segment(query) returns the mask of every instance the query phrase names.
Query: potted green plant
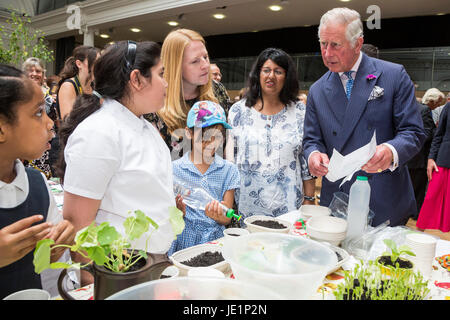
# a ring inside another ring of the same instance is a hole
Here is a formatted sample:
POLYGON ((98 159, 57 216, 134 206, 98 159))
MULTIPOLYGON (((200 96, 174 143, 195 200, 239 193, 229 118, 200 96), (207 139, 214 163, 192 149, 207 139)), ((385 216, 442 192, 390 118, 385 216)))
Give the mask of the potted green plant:
MULTIPOLYGON (((143 282, 158 279, 165 268, 172 264, 165 254, 152 254, 144 250, 137 250, 132 247, 131 242, 139 238, 149 231, 151 225, 152 229, 146 240, 146 249, 152 233, 159 227, 157 223, 140 210, 137 210, 133 213, 129 212, 129 216, 123 223, 125 234, 121 234, 107 222, 97 225, 93 223, 77 232, 73 245, 54 245, 54 241, 50 239, 43 239, 37 243, 34 253, 34 260, 35 272, 39 274, 44 270, 50 268, 55 269, 64 268, 59 278, 58 285, 61 296, 65 299, 72 299, 62 288, 61 283, 66 273, 66 269, 74 267, 86 270, 94 275, 94 299, 103 299, 118 291, 143 282), (50 263, 50 252, 59 247, 69 248, 72 252, 76 252, 90 261, 83 265, 79 263, 64 263, 60 262, 50 263)), ((184 228, 183 213, 175 207, 169 207, 169 220, 175 235, 180 234, 184 228)))
POLYGON ((389 275, 391 272, 390 270, 394 268, 407 269, 413 269, 413 262, 401 256, 406 255, 415 256, 415 255, 408 246, 405 245, 397 246, 396 242, 390 239, 384 239, 383 241, 390 250, 383 252, 381 256, 376 259, 377 263, 381 266, 382 271, 389 275))
POLYGON ((428 281, 424 279, 420 273, 416 273, 411 269, 402 269, 397 266, 391 269, 391 276, 387 275, 378 267, 378 262, 371 260, 364 265, 362 261, 351 271, 345 271, 344 281, 338 285, 337 289, 333 292, 336 300, 425 300, 430 290, 428 287, 428 281))

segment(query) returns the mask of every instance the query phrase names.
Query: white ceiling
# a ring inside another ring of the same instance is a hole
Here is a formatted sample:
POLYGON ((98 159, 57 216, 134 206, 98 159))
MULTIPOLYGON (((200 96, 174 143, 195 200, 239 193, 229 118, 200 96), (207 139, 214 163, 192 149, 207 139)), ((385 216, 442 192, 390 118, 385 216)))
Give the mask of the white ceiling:
POLYGON ((177 28, 182 27, 196 30, 204 36, 248 32, 311 25, 318 25, 321 16, 328 10, 335 7, 345 6, 356 10, 360 13, 363 20, 368 18, 373 13, 367 13, 367 8, 371 5, 377 5, 380 9, 382 19, 390 18, 435 15, 441 13, 450 13, 450 0, 444 0, 354 0, 347 2, 342 2, 338 0, 290 0, 286 1, 274 0, 257 0, 225 1, 211 1, 198 5, 193 5, 146 15, 100 26, 100 33, 110 34, 111 38, 106 40, 96 36, 95 44, 101 46, 112 40, 122 40, 127 39, 163 41, 165 36, 174 28, 166 24, 168 20, 177 20, 180 24, 177 28), (269 11, 268 7, 274 4, 282 5, 283 9, 277 12, 269 11), (211 16, 215 13, 222 13, 226 15, 226 19, 218 20, 211 16), (133 33, 128 29, 132 27, 140 28, 143 32, 133 33), (177 18, 183 13, 182 19, 177 18), (220 6, 227 6, 222 10, 220 6))
MULTIPOLYGON (((348 7, 356 10, 360 13, 363 20, 368 18, 372 14, 367 12, 367 8, 372 5, 377 5, 380 9, 382 19, 401 17, 424 16, 446 13, 450 18, 450 0, 353 0, 346 2, 337 0, 197 0, 105 0, 89 0, 77 3, 89 11, 91 7, 97 6, 96 16, 107 15, 114 6, 118 6, 117 11, 153 5, 157 6, 161 3, 165 3, 168 9, 156 10, 145 14, 136 9, 126 18, 93 26, 102 33, 110 34, 110 39, 103 39, 96 35, 95 40, 95 45, 102 48, 107 42, 127 39, 163 41, 165 36, 174 28, 166 24, 170 20, 176 20, 180 23, 177 28, 181 27, 193 29, 205 36, 258 31, 308 25, 318 25, 321 16, 328 10, 335 7, 348 7), (280 4, 283 8, 279 13, 268 10, 269 5, 280 4), (226 15, 226 19, 218 20, 211 17, 215 13, 222 13, 226 15), (135 33, 128 30, 132 27, 140 28, 143 32, 135 33)), ((0 7, 15 7, 20 10, 28 12, 33 11, 36 7, 36 0, 0 0, 0 7)), ((64 32, 49 32, 47 39, 55 39, 70 35, 75 35, 80 43, 83 39, 76 30, 71 31, 65 28, 64 32)), ((51 20, 51 12, 35 25, 40 29, 49 31, 48 24, 55 24, 57 20, 51 20)), ((63 7, 59 11, 64 26, 67 15, 63 7)))

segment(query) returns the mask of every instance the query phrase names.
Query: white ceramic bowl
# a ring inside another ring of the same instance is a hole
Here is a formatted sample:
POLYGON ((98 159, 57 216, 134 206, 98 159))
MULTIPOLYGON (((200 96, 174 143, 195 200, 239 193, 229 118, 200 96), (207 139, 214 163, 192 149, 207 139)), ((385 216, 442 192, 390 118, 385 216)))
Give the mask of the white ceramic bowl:
POLYGON ((304 219, 308 219, 312 217, 319 216, 327 216, 331 215, 331 209, 327 207, 323 206, 315 205, 302 205, 299 209, 300 212, 304 219))
MULTIPOLYGON (((212 252, 217 252, 217 251, 222 253, 222 246, 215 244, 201 244, 178 251, 173 254, 169 258, 173 263, 180 271, 180 276, 186 276, 189 270, 196 268, 197 267, 193 267, 180 263, 186 261, 195 257, 205 252, 211 251, 212 252)), ((229 265, 225 260, 207 267, 216 269, 225 273, 229 270, 229 265)))
POLYGON ((276 218, 268 216, 262 215, 254 215, 244 219, 244 223, 246 224, 247 228, 250 233, 261 232, 287 233, 288 233, 292 226, 291 222, 286 221, 276 218), (275 221, 285 226, 285 228, 279 229, 269 228, 253 224, 254 221, 259 221, 257 220, 271 221, 275 221))
POLYGON ((228 228, 223 231, 225 238, 234 237, 245 235, 249 234, 250 233, 247 229, 239 228, 228 228))
POLYGON ((347 220, 331 216, 317 216, 309 219, 306 223, 306 231, 309 236, 313 239, 320 241, 324 241, 328 242, 333 245, 338 246, 345 239, 347 231, 347 220))

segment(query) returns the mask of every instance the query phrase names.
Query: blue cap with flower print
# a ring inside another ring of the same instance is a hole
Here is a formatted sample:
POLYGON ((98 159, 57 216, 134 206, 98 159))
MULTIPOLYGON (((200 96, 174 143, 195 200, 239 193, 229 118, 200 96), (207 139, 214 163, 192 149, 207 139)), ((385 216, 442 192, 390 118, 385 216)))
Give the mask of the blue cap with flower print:
POLYGON ((224 110, 220 105, 214 102, 205 100, 206 101, 199 101, 194 104, 190 110, 187 116, 187 127, 189 128, 198 127, 202 128, 211 126, 217 124, 221 124, 227 129, 232 129, 232 127, 226 122, 226 118, 224 110))

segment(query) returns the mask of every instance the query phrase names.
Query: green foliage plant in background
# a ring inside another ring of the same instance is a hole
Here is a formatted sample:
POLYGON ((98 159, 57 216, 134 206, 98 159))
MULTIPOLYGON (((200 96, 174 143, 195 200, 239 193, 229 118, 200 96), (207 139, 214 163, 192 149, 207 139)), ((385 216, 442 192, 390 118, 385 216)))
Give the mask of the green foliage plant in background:
POLYGON ((45 34, 40 30, 35 30, 31 25, 31 21, 30 17, 21 15, 12 10, 10 16, 6 21, 9 28, 4 25, 0 25, 0 63, 4 63, 14 65, 20 69, 22 64, 28 57, 35 57, 40 59, 44 62, 50 62, 54 60, 54 52, 48 48, 45 39, 45 34))

